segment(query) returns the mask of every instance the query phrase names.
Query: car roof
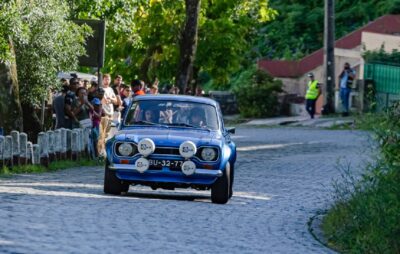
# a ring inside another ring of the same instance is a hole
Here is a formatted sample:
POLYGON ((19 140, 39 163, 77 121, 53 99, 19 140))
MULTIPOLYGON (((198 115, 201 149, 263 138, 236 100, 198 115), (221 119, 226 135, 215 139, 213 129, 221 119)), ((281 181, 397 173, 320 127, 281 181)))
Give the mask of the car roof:
POLYGON ((145 94, 147 95, 143 95, 135 96, 133 100, 135 101, 154 100, 169 100, 178 101, 191 102, 207 104, 215 106, 217 106, 218 103, 214 100, 210 98, 203 97, 197 96, 182 95, 164 94, 159 94, 155 95, 149 94, 145 94))

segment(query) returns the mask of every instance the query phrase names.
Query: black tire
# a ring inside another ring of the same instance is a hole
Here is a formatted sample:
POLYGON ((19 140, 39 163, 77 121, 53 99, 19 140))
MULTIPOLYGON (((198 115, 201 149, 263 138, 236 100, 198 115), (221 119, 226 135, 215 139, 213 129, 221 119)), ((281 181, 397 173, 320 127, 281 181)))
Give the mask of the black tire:
POLYGON ((232 164, 230 167, 230 186, 229 199, 233 196, 233 192, 234 176, 234 167, 232 164))
POLYGON ((211 199, 213 203, 222 204, 224 204, 228 202, 230 193, 230 182, 231 184, 230 175, 231 177, 230 169, 230 165, 228 162, 227 164, 223 174, 220 178, 218 178, 211 188, 211 199))
POLYGON ((108 161, 106 161, 105 169, 104 184, 104 193, 109 194, 119 195, 123 192, 128 192, 129 188, 129 184, 124 182, 117 178, 115 171, 110 170, 108 161))

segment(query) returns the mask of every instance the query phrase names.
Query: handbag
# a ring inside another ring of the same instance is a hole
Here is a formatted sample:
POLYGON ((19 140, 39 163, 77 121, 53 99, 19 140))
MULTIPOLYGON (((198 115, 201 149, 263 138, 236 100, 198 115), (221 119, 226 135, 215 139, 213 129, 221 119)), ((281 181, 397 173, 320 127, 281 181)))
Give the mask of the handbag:
POLYGON ((92 120, 89 118, 81 120, 79 122, 80 127, 83 128, 92 128, 93 124, 92 126, 92 120))

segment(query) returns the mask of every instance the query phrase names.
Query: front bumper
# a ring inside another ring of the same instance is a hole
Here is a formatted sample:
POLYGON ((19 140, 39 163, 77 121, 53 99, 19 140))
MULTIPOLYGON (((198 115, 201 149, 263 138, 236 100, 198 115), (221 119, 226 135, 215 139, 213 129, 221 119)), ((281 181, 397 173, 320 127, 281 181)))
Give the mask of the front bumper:
POLYGON ((119 179, 127 181, 138 182, 150 182, 173 183, 177 183, 206 185, 210 185, 214 183, 217 179, 217 178, 222 176, 223 172, 220 170, 201 169, 199 168, 196 169, 194 174, 189 176, 184 175, 181 171, 171 171, 168 167, 164 167, 160 170, 154 170, 150 169, 142 173, 141 173, 135 169, 135 165, 129 164, 110 164, 109 169, 116 171, 116 175, 119 179))

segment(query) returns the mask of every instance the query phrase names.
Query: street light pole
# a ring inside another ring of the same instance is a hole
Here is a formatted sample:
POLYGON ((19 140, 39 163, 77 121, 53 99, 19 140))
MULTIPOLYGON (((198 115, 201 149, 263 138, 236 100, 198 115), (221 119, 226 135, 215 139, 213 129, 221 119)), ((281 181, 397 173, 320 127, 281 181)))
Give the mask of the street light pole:
POLYGON ((334 18, 335 10, 335 4, 334 0, 325 0, 325 7, 324 30, 324 67, 325 73, 324 97, 324 105, 322 110, 322 114, 327 114, 334 113, 335 109, 334 105, 334 101, 335 75, 334 47, 335 37, 335 16, 334 18))

